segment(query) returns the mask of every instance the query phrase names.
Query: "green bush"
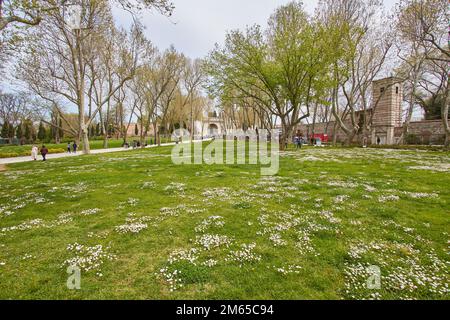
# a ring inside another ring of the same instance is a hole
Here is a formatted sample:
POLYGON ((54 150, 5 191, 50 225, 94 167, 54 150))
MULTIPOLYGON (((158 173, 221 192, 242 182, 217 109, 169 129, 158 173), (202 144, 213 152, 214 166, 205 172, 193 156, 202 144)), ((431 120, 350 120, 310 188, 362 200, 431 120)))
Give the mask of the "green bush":
MULTIPOLYGON (((14 157, 31 156, 31 150, 27 150, 29 151, 13 152, 0 152, 0 158, 10 158, 14 157)), ((49 155, 50 154, 63 153, 66 151, 64 149, 60 148, 52 148, 48 150, 49 155)))
POLYGON ((21 155, 17 153, 5 152, 0 152, 0 158, 8 158, 17 157, 21 155))
POLYGON ((47 150, 49 151, 49 154, 64 153, 65 151, 64 149, 60 148, 55 148, 47 150))
POLYGON ((409 150, 416 150, 435 151, 444 151, 444 148, 441 146, 436 146, 416 145, 371 145, 370 148, 381 149, 390 149, 409 150))
POLYGON ((422 141, 420 137, 414 134, 408 134, 406 137, 406 143, 409 145, 418 145, 422 144, 422 141))

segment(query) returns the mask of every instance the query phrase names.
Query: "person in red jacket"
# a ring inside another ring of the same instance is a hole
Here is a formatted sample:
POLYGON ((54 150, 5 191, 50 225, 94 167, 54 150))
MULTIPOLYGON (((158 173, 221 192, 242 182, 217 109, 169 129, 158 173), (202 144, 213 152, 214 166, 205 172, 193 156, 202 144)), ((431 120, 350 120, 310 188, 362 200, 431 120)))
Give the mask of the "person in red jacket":
POLYGON ((43 161, 46 161, 46 156, 48 153, 48 149, 44 146, 46 145, 43 145, 40 151, 41 154, 43 158, 43 161))

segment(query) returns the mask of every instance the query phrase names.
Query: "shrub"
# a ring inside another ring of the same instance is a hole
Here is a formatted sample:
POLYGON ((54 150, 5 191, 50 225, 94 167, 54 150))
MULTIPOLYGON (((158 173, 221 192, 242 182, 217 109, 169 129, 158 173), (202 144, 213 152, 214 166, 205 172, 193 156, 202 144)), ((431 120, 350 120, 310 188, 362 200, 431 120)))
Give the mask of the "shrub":
MULTIPOLYGON (((0 158, 10 158, 14 157, 31 156, 31 147, 30 150, 23 151, 17 152, 0 152, 0 158)), ((49 154, 64 153, 65 151, 64 149, 60 148, 52 148, 48 150, 49 152, 49 154)))
POLYGON ((61 148, 55 148, 47 150, 49 151, 49 154, 64 153, 65 153, 65 150, 61 148))
POLYGON ((0 158, 9 158, 21 156, 17 153, 7 152, 0 152, 0 158))
POLYGON ((410 145, 418 145, 422 144, 422 141, 420 137, 414 134, 408 134, 406 137, 406 143, 410 145))
POLYGON ((390 149, 409 150, 416 150, 435 151, 444 151, 444 150, 443 146, 436 146, 416 145, 371 145, 370 148, 381 149, 390 149))

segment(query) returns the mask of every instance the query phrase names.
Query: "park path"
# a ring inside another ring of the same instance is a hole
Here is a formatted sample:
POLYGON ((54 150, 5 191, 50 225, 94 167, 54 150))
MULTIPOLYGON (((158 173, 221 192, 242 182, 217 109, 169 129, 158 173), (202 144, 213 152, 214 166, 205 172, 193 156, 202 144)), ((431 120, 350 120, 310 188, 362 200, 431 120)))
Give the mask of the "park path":
MULTIPOLYGON (((16 163, 29 162, 33 161, 31 157, 31 149, 30 152, 30 156, 17 157, 9 158, 0 158, 0 169, 3 165, 16 163)), ((119 148, 115 148, 99 149, 91 150, 90 154, 99 154, 119 152, 126 151, 137 150, 132 148, 125 148, 121 147, 119 148)), ((82 151, 75 153, 66 153, 48 154, 46 158, 48 160, 69 157, 73 157, 83 155, 82 151)), ((160 146, 170 146, 175 145, 175 143, 164 143, 160 146)), ((152 145, 144 148, 153 148, 158 147, 158 145, 152 145)), ((208 139, 203 140, 194 140, 194 143, 203 141, 207 141, 208 139)), ((38 160, 42 160, 42 156, 38 155, 38 160)), ((190 143, 188 141, 181 143, 190 143)))

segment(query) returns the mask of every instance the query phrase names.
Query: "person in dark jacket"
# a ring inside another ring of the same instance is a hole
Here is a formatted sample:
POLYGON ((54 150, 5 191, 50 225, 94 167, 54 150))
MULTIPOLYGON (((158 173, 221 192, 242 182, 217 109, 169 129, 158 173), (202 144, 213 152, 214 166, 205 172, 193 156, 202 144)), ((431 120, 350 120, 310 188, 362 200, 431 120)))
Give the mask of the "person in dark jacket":
POLYGON ((44 146, 46 145, 43 145, 40 151, 41 154, 43 158, 43 161, 46 161, 46 156, 48 153, 48 149, 44 146))
POLYGON ((77 154, 76 153, 77 151, 77 147, 78 147, 76 143, 77 142, 74 142, 72 147, 73 151, 73 153, 77 154))

